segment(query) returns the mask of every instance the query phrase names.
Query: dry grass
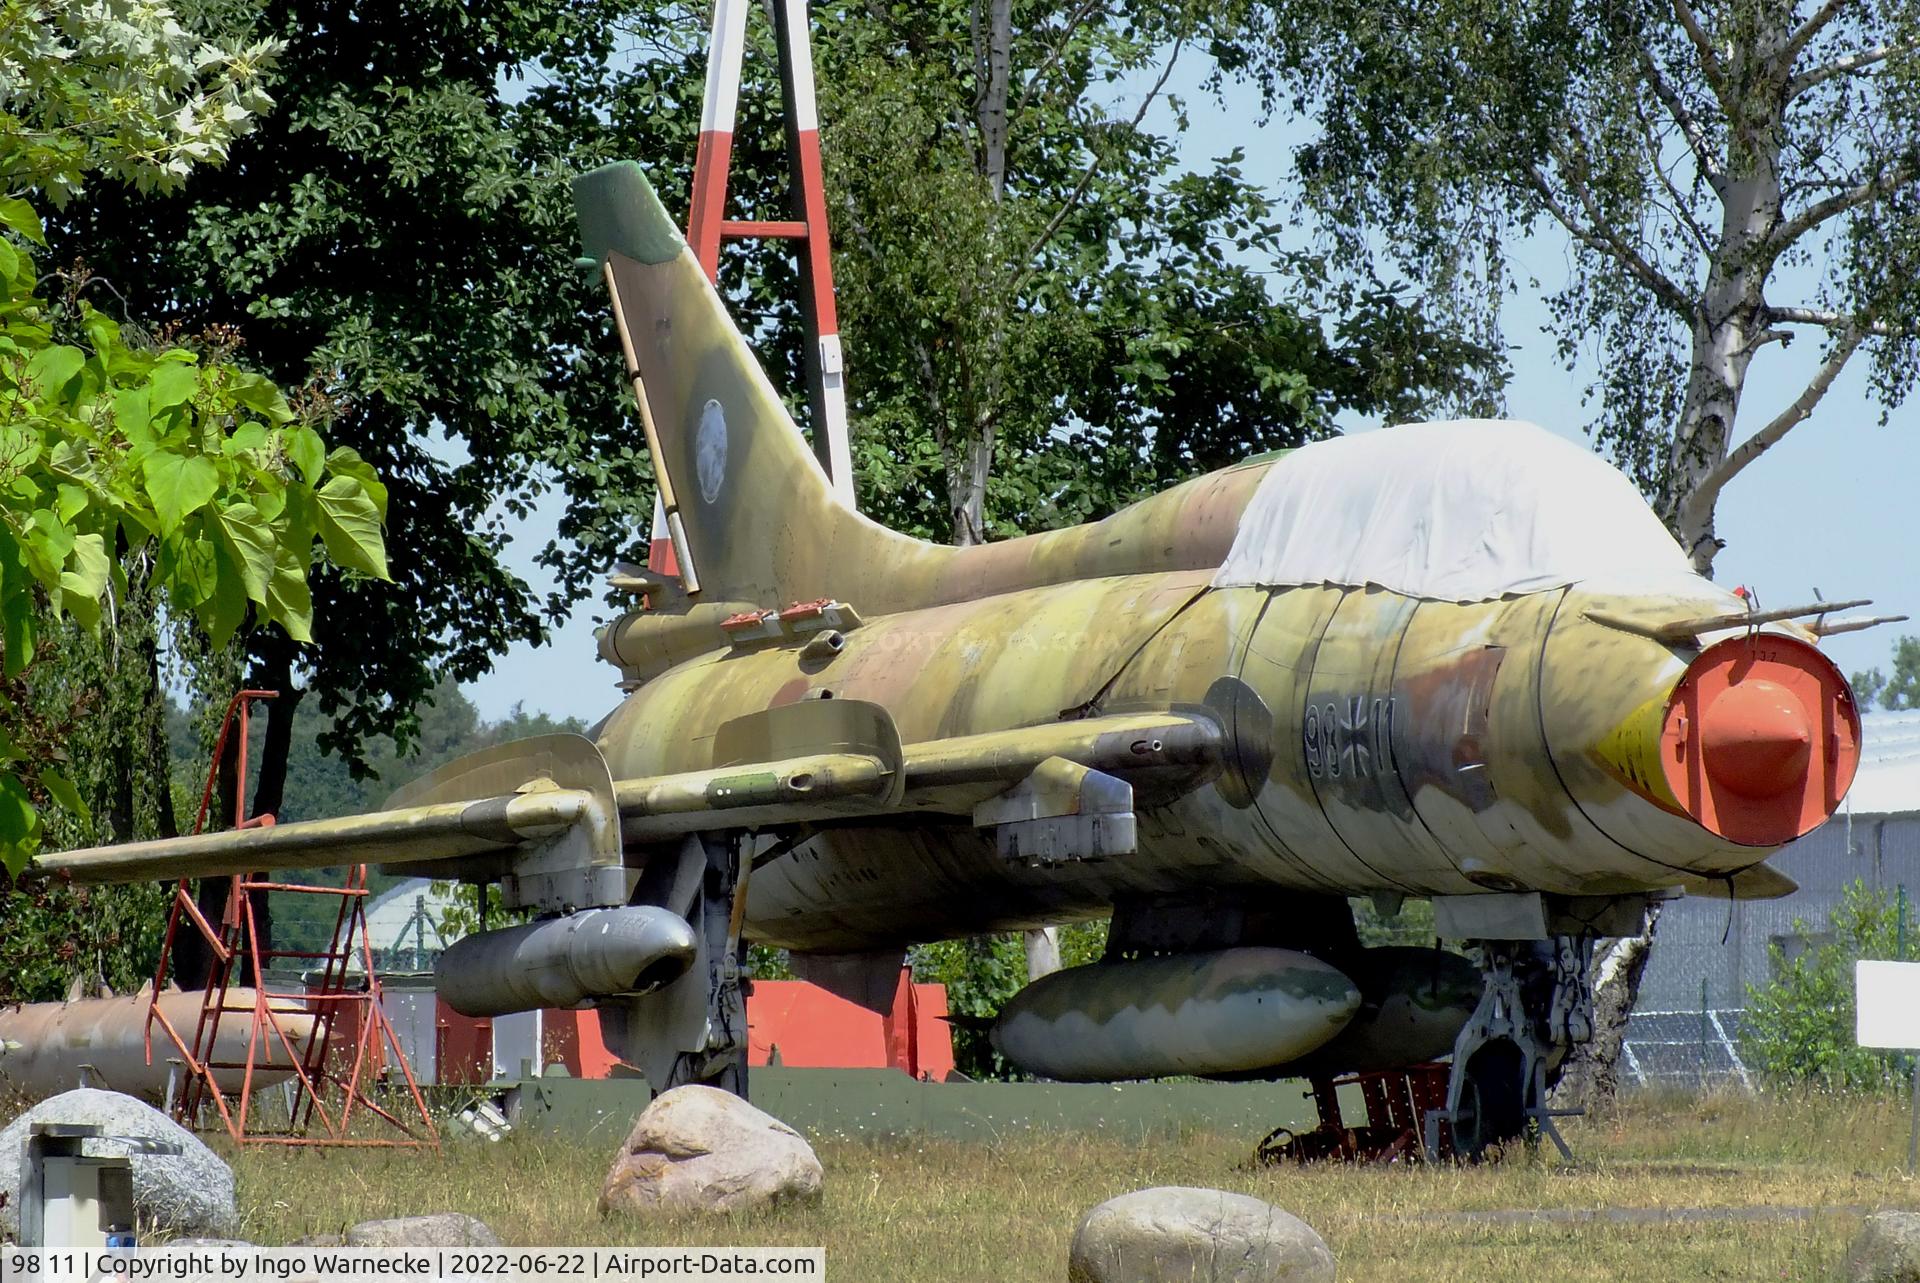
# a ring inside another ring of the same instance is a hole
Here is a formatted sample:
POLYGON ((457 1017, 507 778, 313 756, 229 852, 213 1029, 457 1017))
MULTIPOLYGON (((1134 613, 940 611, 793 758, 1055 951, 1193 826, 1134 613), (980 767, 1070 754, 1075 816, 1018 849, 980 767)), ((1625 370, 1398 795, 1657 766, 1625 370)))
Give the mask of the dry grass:
POLYGON ((1514 1158, 1476 1169, 1251 1169, 1242 1143, 1199 1134, 1140 1144, 1067 1133, 993 1143, 818 1139, 828 1190, 820 1207, 716 1221, 656 1223, 600 1219, 594 1204, 609 1152, 524 1136, 496 1146, 454 1142, 442 1158, 410 1153, 248 1151, 238 1158, 247 1238, 271 1244, 373 1218, 447 1210, 469 1211, 517 1244, 824 1244, 832 1273, 841 1280, 1060 1280, 1072 1227, 1083 1211, 1115 1193, 1158 1184, 1204 1185, 1253 1193, 1300 1215, 1327 1238, 1346 1281, 1554 1280, 1831 1279, 1863 1207, 1920 1208, 1920 1188, 1904 1173, 1907 1121, 1903 1100, 1740 1097, 1640 1099, 1612 1119, 1572 1121, 1566 1130, 1578 1163, 1514 1158), (1459 1214, 1514 1209, 1694 1209, 1805 1209, 1798 1218, 1708 1219, 1652 1224, 1598 1220, 1521 1223, 1459 1214))

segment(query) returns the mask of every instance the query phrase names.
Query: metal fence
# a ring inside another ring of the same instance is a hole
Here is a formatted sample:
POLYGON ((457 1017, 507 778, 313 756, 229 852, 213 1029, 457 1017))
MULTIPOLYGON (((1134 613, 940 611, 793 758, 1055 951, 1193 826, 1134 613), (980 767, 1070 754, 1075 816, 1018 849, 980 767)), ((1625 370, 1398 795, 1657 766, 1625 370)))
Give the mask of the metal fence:
POLYGON ((1661 1086, 1696 1090, 1708 1087, 1731 1086, 1750 1091, 1755 1086, 1739 1050, 1742 1009, 1698 1009, 1690 1011, 1636 1011, 1629 1022, 1621 1063, 1621 1081, 1638 1087, 1661 1086))

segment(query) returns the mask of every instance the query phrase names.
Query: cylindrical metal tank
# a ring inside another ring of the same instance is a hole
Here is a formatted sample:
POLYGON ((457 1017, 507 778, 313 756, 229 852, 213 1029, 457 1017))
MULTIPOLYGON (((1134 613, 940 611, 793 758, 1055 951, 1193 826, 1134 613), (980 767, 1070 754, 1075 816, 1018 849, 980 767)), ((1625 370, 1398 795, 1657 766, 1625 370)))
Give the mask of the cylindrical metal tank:
POLYGON ((1055 973, 1026 987, 1007 1004, 991 1032, 995 1049, 1020 1068, 1043 1077, 1067 1081, 1111 1081, 1169 1076, 1230 1074, 1297 1059, 1329 1041, 1344 1028, 1361 1002, 1359 990, 1341 971, 1306 954, 1274 948, 1242 947, 1218 951, 1082 966, 1055 973))
POLYGON ((1437 1059, 1451 1053, 1459 1033, 1479 1003, 1484 983, 1476 966, 1464 957, 1439 949, 1419 947, 1380 947, 1363 950, 1344 967, 1360 991, 1361 1005, 1349 1023, 1335 1038, 1303 1058, 1276 1070, 1272 1077, 1321 1072, 1339 1074, 1401 1068, 1437 1059))
MULTIPOLYGON (((32 1004, 0 1011, 0 1086, 36 1098, 91 1084, 158 1102, 165 1094, 170 1065, 179 1053, 161 1028, 152 1032, 153 1065, 146 1062, 149 992, 127 996, 32 1004)), ((229 1010, 221 1019, 211 1060, 227 1063, 245 1062, 252 1027, 248 1012, 229 1010)), ((200 991, 162 992, 157 1003, 170 1025, 191 1043, 200 1019, 203 997, 200 991)), ((296 997, 273 1000, 278 1021, 296 1047, 304 1046, 313 1028, 313 1015, 296 997)), ((256 1086, 281 1082, 293 1072, 276 1040, 270 1039, 261 1047, 253 1078, 256 1086)), ((251 1009, 257 1000, 254 989, 235 986, 226 992, 226 1007, 251 1009)), ((243 1070, 216 1070, 216 1080, 225 1091, 240 1088, 243 1070)))
POLYGON ((651 992, 681 977, 694 960, 697 944, 690 925, 670 911, 649 905, 588 911, 508 929, 484 932, 457 941, 436 961, 435 980, 439 995, 456 1011, 468 1016, 493 1016, 542 1008, 575 1008, 589 999, 651 992))

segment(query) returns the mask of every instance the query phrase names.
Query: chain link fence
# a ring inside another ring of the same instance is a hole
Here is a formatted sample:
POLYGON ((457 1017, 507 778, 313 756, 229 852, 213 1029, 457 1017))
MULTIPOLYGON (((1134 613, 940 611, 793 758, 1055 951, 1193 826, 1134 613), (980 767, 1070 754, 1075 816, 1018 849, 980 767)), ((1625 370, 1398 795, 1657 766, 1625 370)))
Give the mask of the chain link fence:
POLYGON ((1712 1087, 1733 1087, 1752 1091, 1754 1083, 1738 1047, 1744 1010, 1703 1008, 1689 1011, 1638 1011, 1630 1018, 1620 1065, 1620 1081, 1639 1087, 1664 1087, 1697 1090, 1712 1087))

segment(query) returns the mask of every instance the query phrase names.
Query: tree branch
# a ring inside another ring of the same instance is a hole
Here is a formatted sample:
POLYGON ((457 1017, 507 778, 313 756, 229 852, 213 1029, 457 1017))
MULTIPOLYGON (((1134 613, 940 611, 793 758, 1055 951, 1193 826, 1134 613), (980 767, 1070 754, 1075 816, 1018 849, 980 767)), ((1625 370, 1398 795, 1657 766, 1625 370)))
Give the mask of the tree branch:
POLYGON ((1781 440, 1791 430, 1809 417, 1866 336, 1864 330, 1850 328, 1842 331, 1833 348, 1808 384, 1790 405, 1756 433, 1730 452, 1698 485, 1688 500, 1689 506, 1711 508, 1718 495, 1731 480, 1781 440))
POLYGON ((1779 55, 1779 65, 1783 68, 1789 68, 1819 32, 1827 26, 1848 4, 1850 0, 1828 0, 1791 36, 1779 55))
POLYGON ((1889 45, 1878 46, 1845 56, 1795 76, 1789 81, 1786 91, 1786 100, 1790 102, 1808 90, 1828 80, 1855 72, 1895 57, 1917 51, 1915 45, 1889 45))
POLYGON ((1709 37, 1688 0, 1673 0, 1675 15, 1699 54, 1708 84, 1717 88, 1722 82, 1723 74, 1718 56, 1709 37))
POLYGON ((1712 246, 1705 230, 1693 215, 1686 197, 1680 190, 1662 162, 1662 140, 1647 115, 1636 102, 1634 115, 1647 149, 1648 163, 1657 175, 1671 202, 1670 212, 1686 231, 1703 255, 1712 256, 1712 246))
POLYGON ((1910 332, 1899 330, 1883 321, 1869 321, 1830 310, 1796 306, 1769 306, 1765 309, 1769 319, 1786 323, 1814 325, 1830 329, 1858 328, 1866 335, 1878 337, 1906 337, 1910 332))
POLYGON ((1686 137, 1697 164, 1709 180, 1717 185, 1722 179, 1723 171, 1712 151, 1704 130, 1663 74, 1644 41, 1635 41, 1648 83, 1686 137))
POLYGON ((1696 313, 1696 302, 1676 284, 1649 261, 1606 221, 1588 188, 1575 172, 1570 160, 1556 144, 1554 149, 1562 170, 1592 225, 1579 222, 1554 192, 1546 176, 1536 167, 1528 167, 1526 174, 1542 204, 1570 235, 1589 248, 1614 259, 1638 279, 1672 310, 1689 319, 1696 313))
POLYGON ((1781 224, 1768 239, 1769 252, 1777 255, 1824 222, 1919 177, 1920 161, 1904 157, 1859 185, 1815 202, 1781 224))
POLYGON ((1061 30, 1058 43, 1043 62, 1027 79, 1012 114, 1018 116, 1023 112, 1034 92, 1046 76, 1065 54, 1075 30, 1092 12, 1102 0, 1083 0, 1079 7, 1069 14, 1061 30))
MULTIPOLYGON (((1082 201, 1096 174, 1102 159, 1098 147, 1093 147, 1094 153, 1073 191, 1019 260, 1025 267, 1008 294, 1014 298, 1034 274, 1036 257, 1082 201)), ((1137 129, 1150 107, 1166 84, 1187 40, 1184 33, 1176 42, 1166 64, 1152 88, 1144 97, 1129 124, 1129 129, 1137 129)))

